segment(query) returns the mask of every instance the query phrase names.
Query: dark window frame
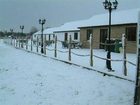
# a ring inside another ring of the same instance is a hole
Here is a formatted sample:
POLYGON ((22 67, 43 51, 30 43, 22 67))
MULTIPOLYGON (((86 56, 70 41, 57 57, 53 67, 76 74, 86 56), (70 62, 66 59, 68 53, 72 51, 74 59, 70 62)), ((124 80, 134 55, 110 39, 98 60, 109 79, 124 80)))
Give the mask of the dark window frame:
POLYGON ((137 32, 137 28, 135 27, 126 27, 126 35, 127 41, 136 41, 136 38, 137 34, 136 36, 137 32))
POLYGON ((68 33, 65 33, 64 36, 64 41, 68 41, 68 33))
POLYGON ((74 35, 74 40, 78 40, 78 32, 75 32, 74 35))
POLYGON ((106 46, 102 43, 105 43, 106 42, 108 34, 108 28, 101 28, 100 31, 100 49, 105 49, 106 46))
POLYGON ((51 39, 51 35, 49 33, 49 42, 51 39))
POLYGON ((90 40, 90 35, 93 34, 93 30, 91 29, 87 29, 86 39, 89 40, 90 40))

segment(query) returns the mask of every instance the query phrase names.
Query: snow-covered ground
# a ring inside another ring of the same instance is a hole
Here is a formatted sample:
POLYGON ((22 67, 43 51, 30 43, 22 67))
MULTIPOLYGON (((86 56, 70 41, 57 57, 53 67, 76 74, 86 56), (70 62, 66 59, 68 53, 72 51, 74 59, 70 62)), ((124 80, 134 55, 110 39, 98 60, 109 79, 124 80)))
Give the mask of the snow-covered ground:
MULTIPOLYGON (((128 53, 126 58, 127 60, 128 61, 133 63, 134 65, 131 64, 127 62, 127 76, 124 76, 123 69, 123 61, 113 61, 111 62, 112 66, 112 70, 113 68, 114 72, 108 72, 108 70, 106 68, 106 60, 98 59, 100 58, 94 57, 96 56, 103 58, 106 58, 107 52, 105 50, 93 49, 93 56, 93 67, 90 66, 90 49, 71 49, 71 61, 69 61, 69 52, 68 48, 62 48, 62 43, 59 41, 57 41, 57 55, 56 59, 57 59, 65 61, 76 64, 90 68, 94 69, 98 71, 104 72, 106 73, 115 75, 121 77, 131 80, 135 81, 136 71, 136 54, 130 54, 128 53), (79 56, 82 55, 84 56, 79 56)), ((51 45, 46 47, 46 56, 53 58, 55 58, 54 55, 54 44, 51 45)), ((111 56, 111 58, 114 60, 123 60, 123 54, 121 53, 113 53, 112 51, 111 56)), ((30 47, 31 42, 29 40, 28 43, 28 51, 31 51, 31 45, 30 47)), ((34 45, 33 44, 33 48, 32 52, 36 52, 37 51, 37 47, 34 45)), ((39 54, 40 52, 40 46, 38 52, 39 54)), ((24 49, 26 49, 26 47, 24 44, 24 49)), ((11 43, 11 40, 9 40, 9 43, 11 43)), ((19 44, 16 45, 19 46, 19 44)))
MULTIPOLYGON (((112 77, 104 76, 100 74, 93 71, 89 71, 80 67, 78 67, 60 62, 47 57, 38 56, 38 55, 26 52, 25 51, 16 49, 13 47, 3 44, 2 40, 0 40, 0 105, 133 105, 134 89, 135 83, 124 80, 119 79, 112 77)), ((89 59, 83 58, 86 60, 81 60, 78 58, 72 57, 72 62, 76 63, 80 63, 80 65, 89 66, 89 59)), ((99 69, 106 70, 104 61, 100 61, 96 59, 94 61, 94 68, 99 69)), ((128 76, 129 79, 135 80, 135 67, 128 64, 129 75, 128 76)), ((118 63, 114 64, 113 62, 113 68, 119 72, 115 72, 118 76, 121 72, 122 63, 118 63)), ((135 63, 136 61, 136 54, 128 54, 127 57, 129 60, 135 63)), ((94 50, 94 54, 97 54, 101 56, 105 56, 106 52, 102 50, 94 50)), ((80 52, 84 54, 88 52, 88 50, 80 49, 74 49, 75 51, 80 52)), ((123 56, 120 54, 112 53, 113 57, 117 59, 123 56)), ((62 55, 58 54, 58 58, 67 59, 64 53, 62 57, 62 55)), ((48 56, 53 56, 53 53, 48 52, 48 56)), ((123 74, 120 75, 123 77, 123 74)), ((63 49, 66 50, 68 49, 63 49)))

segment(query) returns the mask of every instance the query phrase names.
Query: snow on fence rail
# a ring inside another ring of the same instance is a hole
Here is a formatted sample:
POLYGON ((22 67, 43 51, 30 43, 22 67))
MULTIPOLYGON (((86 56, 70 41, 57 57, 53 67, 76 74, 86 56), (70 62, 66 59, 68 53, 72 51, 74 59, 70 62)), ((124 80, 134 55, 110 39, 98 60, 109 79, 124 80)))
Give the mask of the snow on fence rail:
MULTIPOLYGON (((56 37, 54 42, 52 43, 55 44, 54 49, 52 45, 51 47, 51 43, 48 47, 45 43, 44 46, 43 50, 44 49, 45 50, 44 53, 46 56, 48 50, 49 51, 54 52, 54 57, 57 58, 57 52, 63 53, 64 55, 64 53, 67 54, 68 52, 68 60, 71 61, 71 54, 76 55, 74 56, 85 57, 89 57, 90 61, 90 66, 93 66, 93 60, 95 60, 91 57, 99 58, 97 59, 104 60, 109 60, 115 62, 126 62, 134 66, 136 66, 136 64, 132 62, 127 60, 128 59, 109 59, 93 54, 92 49, 93 51, 92 45, 89 46, 91 46, 90 49, 89 54, 80 54, 70 50, 72 49, 71 46, 71 40, 69 40, 69 42, 68 49, 63 48, 63 51, 61 48, 61 50, 57 48, 57 43, 62 41, 57 40, 57 37, 56 37)), ((4 42, 8 44, 12 45, 17 48, 21 48, 29 51, 36 52, 40 54, 41 54, 40 52, 41 46, 39 44, 38 39, 36 43, 35 42, 34 44, 32 39, 26 39, 24 42, 23 39, 17 39, 7 38, 3 40, 5 41, 4 42)), ((91 41, 93 40, 91 39, 90 43, 92 43, 91 41)), ((125 76, 128 75, 124 73, 125 76)))

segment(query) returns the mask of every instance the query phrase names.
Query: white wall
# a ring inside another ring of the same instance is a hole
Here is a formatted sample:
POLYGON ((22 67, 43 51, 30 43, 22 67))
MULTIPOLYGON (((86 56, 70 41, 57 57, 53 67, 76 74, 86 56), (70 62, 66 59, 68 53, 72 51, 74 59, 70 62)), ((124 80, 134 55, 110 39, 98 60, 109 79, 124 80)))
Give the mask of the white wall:
MULTIPOLYGON (((74 38, 74 33, 76 32, 66 32, 54 33, 55 36, 57 36, 57 40, 64 41, 65 33, 68 33, 68 41, 69 39, 70 34, 72 38, 72 41, 77 41, 80 42, 80 32, 75 31, 77 32, 75 33, 78 33, 78 39, 76 40, 74 38)), ((50 35, 50 40, 54 40, 53 34, 48 34, 46 34, 46 40, 49 40, 49 35, 50 35)), ((33 35, 33 40, 36 41, 37 40, 37 36, 38 36, 40 42, 41 38, 41 35, 39 34, 40 35, 33 35)), ((45 35, 43 35, 43 39, 45 39, 45 35)))
POLYGON ((68 33, 68 41, 69 39, 70 34, 71 36, 73 41, 78 41, 80 42, 80 32, 77 32, 78 34, 78 39, 76 40, 74 38, 74 33, 76 32, 62 32, 60 33, 55 33, 55 35, 56 35, 58 40, 63 41, 64 41, 65 33, 68 33))
MULTIPOLYGON (((37 34, 35 35, 34 33, 33 38, 33 40, 36 41, 37 39, 37 35, 40 42, 41 38, 41 34, 37 34)), ((49 40, 49 35, 50 35, 50 40, 53 40, 54 39, 53 34, 48 34, 46 34, 46 40, 49 40)), ((45 40, 45 35, 43 35, 43 39, 45 40)))
POLYGON ((64 41, 64 33, 55 33, 55 36, 57 36, 57 40, 64 41))

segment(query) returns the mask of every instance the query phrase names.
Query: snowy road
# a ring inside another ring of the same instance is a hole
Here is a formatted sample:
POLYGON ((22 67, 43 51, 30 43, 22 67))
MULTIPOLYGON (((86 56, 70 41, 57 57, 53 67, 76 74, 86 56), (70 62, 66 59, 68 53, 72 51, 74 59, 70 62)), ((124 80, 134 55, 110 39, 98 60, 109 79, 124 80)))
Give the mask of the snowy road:
POLYGON ((0 44, 0 105, 133 105, 134 87, 134 83, 123 80, 117 79, 113 77, 104 76, 93 71, 89 71, 81 68, 70 65, 64 63, 40 56, 22 51, 23 50, 18 50, 10 46, 7 46, 1 43, 0 44))

